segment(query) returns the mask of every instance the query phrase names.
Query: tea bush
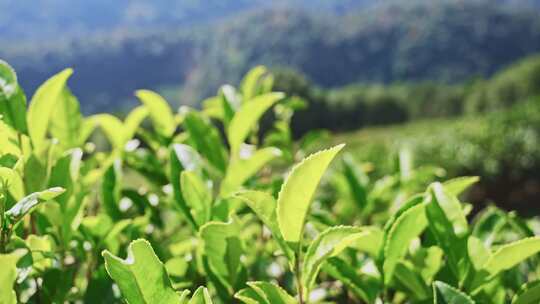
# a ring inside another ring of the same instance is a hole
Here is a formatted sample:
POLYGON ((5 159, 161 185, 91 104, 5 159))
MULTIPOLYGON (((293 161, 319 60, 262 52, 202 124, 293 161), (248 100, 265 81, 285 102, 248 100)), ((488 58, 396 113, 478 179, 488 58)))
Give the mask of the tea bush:
POLYGON ((63 303, 68 302, 109 303, 357 303, 535 303, 539 301, 538 258, 540 239, 534 235, 539 223, 490 207, 471 218, 471 205, 459 200, 460 194, 478 180, 473 176, 441 181, 441 168, 412 166, 410 150, 401 150, 395 172, 376 180, 339 145, 315 152, 320 133, 311 133, 299 141, 292 141, 290 123, 294 111, 302 103, 272 90, 273 77, 261 66, 246 74, 239 88, 223 85, 216 96, 205 101, 202 111, 183 107, 176 113, 160 95, 143 89, 135 93, 141 103, 122 120, 107 113, 83 117, 77 99, 66 85, 73 70, 67 69, 53 76, 36 91, 27 107, 26 98, 10 65, 0 63, 0 266, 0 303, 63 303), (257 124, 265 113, 273 111, 273 127, 262 135, 257 124), (90 140, 100 132, 109 141, 109 148, 98 147, 90 140))

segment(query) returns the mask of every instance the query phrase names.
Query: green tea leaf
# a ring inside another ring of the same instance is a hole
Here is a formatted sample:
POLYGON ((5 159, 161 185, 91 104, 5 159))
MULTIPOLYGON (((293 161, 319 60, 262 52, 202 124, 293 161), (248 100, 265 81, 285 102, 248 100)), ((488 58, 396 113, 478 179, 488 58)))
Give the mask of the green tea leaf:
POLYGON ((123 140, 124 144, 119 148, 123 149, 125 144, 134 137, 140 125, 149 114, 148 109, 144 106, 138 106, 128 113, 124 120, 123 132, 123 140))
POLYGON ((488 261, 491 256, 491 253, 489 249, 485 247, 485 244, 479 239, 471 235, 468 239, 468 254, 472 263, 474 267, 477 271, 481 270, 486 262, 488 261))
POLYGON ((432 197, 439 206, 443 210, 446 217, 453 227, 454 233, 458 236, 462 236, 468 232, 468 223, 460 203, 455 196, 451 195, 440 183, 435 183, 430 186, 432 197))
POLYGON ((268 148, 264 148, 257 151, 247 159, 237 159, 232 161, 228 167, 225 177, 222 182, 220 192, 220 196, 225 196, 237 190, 241 186, 250 178, 253 176, 263 167, 269 162, 281 155, 281 151, 277 148, 269 147, 268 148))
POLYGON ((536 304, 540 302, 540 281, 536 281, 530 282, 523 285, 520 289, 514 296, 512 299, 512 304, 536 304))
POLYGON ((89 119, 96 122, 96 125, 100 126, 109 141, 114 149, 121 150, 123 149, 125 144, 124 127, 122 121, 116 117, 112 115, 108 114, 99 114, 93 116, 89 119))
POLYGON ((262 78, 268 72, 266 66, 257 66, 250 70, 245 76, 241 83, 241 89, 243 97, 243 102, 248 102, 252 98, 257 95, 258 91, 258 87, 262 78))
POLYGON ((17 223, 25 215, 31 212, 37 205, 41 203, 52 199, 66 191, 62 188, 58 187, 54 187, 40 192, 36 192, 29 195, 25 197, 21 200, 16 203, 12 208, 5 212, 5 215, 10 218, 11 223, 17 223))
POLYGON ((270 304, 267 299, 266 299, 262 297, 254 290, 250 288, 246 288, 237 292, 234 296, 237 299, 241 301, 246 304, 270 304))
POLYGON ((18 83, 16 74, 12 67, 4 61, 0 59, 0 114, 3 120, 14 129, 23 134, 27 134, 26 109, 26 96, 18 83))
POLYGON ((117 220, 121 218, 121 213, 118 205, 120 200, 120 196, 122 184, 121 182, 122 176, 121 160, 116 160, 105 172, 102 182, 101 187, 101 192, 102 196, 103 206, 108 215, 113 219, 117 220))
POLYGON ((61 93, 61 97, 57 102, 54 113, 52 113, 50 124, 50 133, 59 140, 60 145, 66 150, 77 146, 82 142, 80 141, 82 122, 82 117, 78 100, 66 86, 61 93))
POLYGON ((34 146, 37 150, 41 150, 43 146, 48 127, 52 116, 56 109, 58 101, 66 97, 64 94, 68 78, 72 75, 73 71, 72 69, 66 69, 61 72, 48 79, 47 81, 38 88, 32 99, 28 109, 27 116, 28 129, 30 137, 34 146))
POLYGON ((396 264, 394 272, 394 279, 399 282, 400 285, 404 286, 407 290, 413 294, 415 299, 420 300, 428 299, 430 295, 429 288, 424 281, 420 273, 417 272, 417 271, 411 263, 401 261, 396 264))
POLYGON ((412 240, 420 235, 426 227, 428 223, 425 213, 425 204, 417 204, 404 212, 398 217, 390 229, 388 235, 384 251, 384 262, 383 266, 384 272, 384 278, 385 284, 389 283, 392 277, 395 267, 398 262, 406 253, 412 240))
POLYGON ((157 133, 165 137, 171 137, 176 129, 176 125, 174 117, 170 107, 166 100, 161 96, 153 91, 145 90, 138 90, 134 93, 147 108, 148 108, 151 120, 157 133))
POLYGON ((352 196, 358 207, 362 212, 366 211, 368 201, 367 192, 366 185, 367 187, 367 177, 359 168, 354 162, 354 161, 350 155, 346 155, 343 159, 343 171, 352 195, 352 196))
POLYGON ((228 140, 231 147, 231 154, 233 159, 239 157, 240 146, 245 140, 260 118, 270 107, 278 101, 284 98, 284 94, 282 93, 275 92, 258 96, 248 103, 244 103, 241 107, 235 114, 230 123, 228 130, 227 129, 228 140))
POLYGON ((449 180, 443 183, 444 188, 447 193, 452 196, 458 196, 472 185, 478 182, 480 178, 476 176, 471 176, 473 177, 460 177, 449 180))
POLYGON ((321 266, 321 264, 331 257, 339 255, 343 250, 352 245, 360 238, 361 238, 363 233, 370 233, 368 232, 362 232, 362 229, 358 227, 346 226, 338 226, 334 227, 331 227, 319 234, 311 243, 304 258, 303 264, 302 275, 304 286, 307 290, 310 290, 314 283, 321 266))
POLYGON ((19 249, 9 254, 0 254, 0 265, 2 265, 2 271, 0 271, 0 286, 3 288, 0 288, 0 303, 11 304, 17 304, 17 298, 13 286, 17 278, 17 270, 16 266, 19 259, 24 256, 28 251, 24 249, 19 249))
POLYGON ((294 265, 295 258, 294 253, 284 240, 278 225, 276 209, 277 209, 277 202, 272 196, 264 192, 249 190, 247 191, 241 191, 236 193, 234 197, 238 198, 247 204, 250 208, 268 228, 276 241, 289 260, 290 265, 294 265))
POLYGON ((142 239, 132 241, 127 250, 129 255, 125 260, 113 255, 109 251, 105 250, 102 254, 105 260, 105 266, 110 277, 115 281, 127 302, 131 304, 164 303, 179 303, 179 297, 173 289, 164 265, 155 254, 149 242, 142 239))
POLYGON ((17 88, 18 82, 16 73, 12 67, 6 62, 0 59, 0 96, 9 97, 15 94, 17 88))
POLYGON ((431 191, 430 200, 426 207, 426 213, 428 220, 430 230, 433 234, 439 246, 445 251, 448 258, 450 268, 453 272, 456 278, 460 280, 464 279, 471 265, 468 256, 463 252, 467 252, 467 239, 465 234, 467 231, 459 224, 462 216, 465 217, 461 212, 461 207, 458 201, 446 196, 440 184, 435 184, 430 187, 431 191), (456 231, 462 232, 460 236, 456 231))
POLYGON ((504 270, 508 270, 526 259, 540 252, 540 237, 530 237, 503 246, 494 252, 484 265, 484 269, 488 271, 493 276, 504 270))
POLYGON ((328 166, 335 156, 345 146, 342 144, 329 149, 321 151, 311 155, 293 168, 283 184, 278 197, 277 210, 277 217, 280 230, 285 241, 295 244, 300 242, 303 232, 306 216, 316 189, 322 177, 328 166))
POLYGON ((127 116, 124 122, 112 115, 108 114, 100 114, 92 116, 90 121, 96 125, 100 126, 109 140, 113 148, 117 151, 123 151, 126 144, 135 134, 139 126, 149 113, 145 106, 139 106, 132 110, 127 116))
POLYGON ((474 304, 475 302, 468 296, 462 292, 447 284, 443 282, 437 281, 433 283, 434 304, 474 304))
POLYGON ((206 288, 201 286, 194 293, 191 299, 188 303, 189 304, 211 304, 213 303, 210 297, 210 295, 207 289, 206 288))
POLYGON ((382 248, 384 239, 384 235, 382 230, 377 227, 373 226, 364 226, 360 228, 362 228, 362 232, 358 239, 351 245, 351 247, 361 252, 369 253, 372 257, 377 258, 379 253, 382 248))
POLYGON ((12 195, 15 200, 21 200, 24 195, 24 186, 23 181, 19 173, 15 170, 5 167, 0 167, 0 181, 6 183, 8 191, 12 195))
POLYGON ((258 281, 256 282, 248 282, 247 284, 251 289, 257 293, 259 299, 263 299, 267 301, 261 303, 282 304, 297 304, 298 302, 284 290, 280 287, 274 284, 267 282, 258 281))
POLYGON ((344 261, 336 257, 330 259, 322 266, 324 272, 337 279, 347 286, 347 288, 359 298, 368 303, 375 303, 377 297, 382 287, 379 279, 375 277, 365 274, 359 274, 348 264, 344 261))
POLYGON ((235 284, 241 266, 240 261, 240 257, 243 251, 242 244, 240 237, 240 227, 234 222, 227 223, 217 222, 210 222, 201 227, 200 231, 200 235, 204 243, 204 251, 208 259, 212 271, 226 280, 231 286, 235 284))
POLYGON ((195 173, 191 171, 182 171, 180 178, 180 182, 182 190, 182 195, 186 203, 189 207, 192 215, 198 226, 201 226, 210 220, 212 204, 212 196, 210 190, 205 182, 195 173))
POLYGON ((195 148, 202 156, 206 158, 213 167, 223 173, 225 172, 227 161, 227 153, 223 145, 219 132, 206 117, 194 111, 189 111, 186 115, 183 124, 189 134, 189 138, 195 148))

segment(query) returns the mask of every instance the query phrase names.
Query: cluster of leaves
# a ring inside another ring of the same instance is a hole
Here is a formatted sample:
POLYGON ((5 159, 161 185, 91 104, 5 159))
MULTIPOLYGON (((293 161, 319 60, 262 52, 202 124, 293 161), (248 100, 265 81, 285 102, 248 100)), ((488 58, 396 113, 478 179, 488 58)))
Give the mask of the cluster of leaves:
POLYGON ((217 96, 205 100, 202 111, 184 108, 175 113, 160 95, 143 89, 135 93, 141 103, 122 120, 105 113, 83 118, 77 100, 66 84, 72 72, 69 68, 48 79, 35 93, 28 107, 11 66, 0 62, 0 254, 0 303, 126 302, 131 303, 322 303, 350 301, 372 303, 503 303, 512 298, 515 303, 536 303, 539 299, 536 253, 540 251, 540 239, 534 236, 532 223, 492 207, 477 215, 470 226, 467 219, 472 205, 461 203, 457 197, 478 179, 470 176, 439 183, 441 169, 430 167, 413 168, 410 151, 401 150, 394 173, 372 182, 364 165, 356 164, 349 155, 342 158, 330 175, 325 173, 344 145, 309 154, 319 137, 315 132, 298 142, 291 141, 290 121, 293 113, 303 102, 271 90, 273 78, 262 65, 248 72, 238 89, 227 85, 220 88, 217 96), (273 113, 274 128, 262 135, 257 124, 266 112, 273 113), (101 149, 88 140, 99 131, 108 139, 110 149, 101 149))

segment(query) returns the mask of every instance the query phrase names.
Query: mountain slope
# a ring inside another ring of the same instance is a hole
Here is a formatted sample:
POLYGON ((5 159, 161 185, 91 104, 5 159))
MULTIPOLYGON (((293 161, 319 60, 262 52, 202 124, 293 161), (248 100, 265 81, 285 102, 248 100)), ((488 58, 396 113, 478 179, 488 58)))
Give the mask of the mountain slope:
MULTIPOLYGON (((446 82, 463 81, 477 75, 489 75, 501 67, 528 54, 540 51, 540 12, 526 4, 508 6, 504 2, 529 3, 529 0, 488 0, 460 1, 456 0, 424 1, 387 1, 374 6, 372 1, 346 1, 334 6, 323 4, 329 1, 317 0, 308 10, 309 0, 295 0, 295 8, 278 6, 254 8, 256 1, 236 10, 229 7, 207 13, 218 14, 219 18, 201 19, 200 24, 189 26, 154 25, 145 27, 143 21, 137 20, 136 30, 125 30, 123 21, 118 28, 76 37, 3 43, 0 56, 13 64, 19 73, 22 85, 30 93, 49 76, 67 66, 73 66, 76 73, 70 83, 74 91, 80 98, 86 113, 121 108, 136 88, 162 89, 182 87, 182 97, 173 97, 172 102, 193 104, 205 96, 215 93, 218 85, 224 81, 236 83, 249 68, 257 64, 265 64, 272 67, 287 66, 300 70, 318 85, 326 87, 340 86, 355 82, 386 82, 427 79, 446 82), (355 3, 365 3, 354 10, 355 3)), ((249 2, 235 1, 238 5, 249 2)))

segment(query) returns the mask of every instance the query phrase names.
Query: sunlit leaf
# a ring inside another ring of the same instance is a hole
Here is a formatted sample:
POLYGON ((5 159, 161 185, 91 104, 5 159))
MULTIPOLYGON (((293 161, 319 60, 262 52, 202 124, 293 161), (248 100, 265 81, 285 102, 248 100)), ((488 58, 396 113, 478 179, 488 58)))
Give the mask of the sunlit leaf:
POLYGON ((284 182, 278 197, 277 208, 277 217, 280 230, 285 241, 297 244, 301 239, 304 227, 306 216, 316 189, 321 179, 329 164, 344 145, 339 145, 329 149, 321 151, 311 155, 293 168, 284 182))
POLYGON ((33 144, 36 149, 40 150, 43 145, 49 124, 58 103, 61 99, 66 98, 65 91, 67 79, 72 75, 73 71, 72 69, 66 69, 61 72, 48 79, 47 81, 38 88, 32 99, 28 109, 27 115, 28 131, 33 144))
POLYGON ((220 194, 224 196, 236 190, 246 182, 250 178, 256 174, 259 170, 272 160, 281 155, 281 151, 278 148, 268 147, 259 150, 249 157, 245 159, 238 159, 231 162, 227 169, 227 172, 221 184, 220 194))
POLYGON ((540 252, 540 237, 531 237, 514 242, 503 246, 494 252, 484 265, 484 269, 492 275, 495 275, 502 271, 509 269, 528 258, 540 252))
POLYGON ((2 265, 2 271, 0 271, 0 286, 3 288, 0 288, 0 303, 10 304, 14 304, 18 302, 17 297, 13 288, 17 277, 17 270, 16 266, 19 259, 25 255, 27 251, 24 249, 20 249, 8 254, 0 254, 0 265, 2 265))
POLYGON ((274 92, 258 96, 248 103, 244 103, 241 107, 235 114, 231 121, 227 131, 228 139, 231 149, 231 153, 233 158, 239 157, 240 146, 245 140, 260 118, 271 106, 284 97, 283 93, 274 92))
POLYGON ((65 191, 64 189, 59 187, 55 187, 40 192, 36 192, 29 195, 25 197, 19 201, 10 209, 5 212, 5 215, 10 218, 10 222, 14 223, 18 222, 25 215, 29 213, 39 204, 46 201, 53 199, 57 196, 61 194, 65 191))
POLYGON ((153 124, 156 131, 163 136, 168 137, 172 136, 176 128, 176 125, 174 117, 170 107, 166 100, 161 96, 153 91, 145 90, 138 90, 134 93, 148 109, 153 124))
POLYGON ((179 297, 173 289, 164 265, 155 254, 149 242, 142 239, 131 242, 128 248, 128 258, 122 259, 105 250, 102 254, 105 260, 105 265, 108 273, 118 286, 124 298, 131 304, 142 303, 140 304, 153 303, 179 303, 179 297))

